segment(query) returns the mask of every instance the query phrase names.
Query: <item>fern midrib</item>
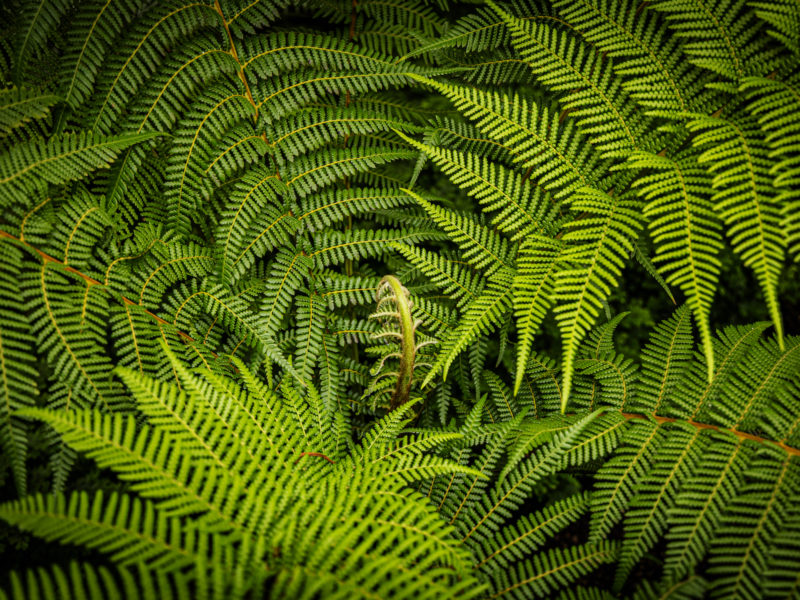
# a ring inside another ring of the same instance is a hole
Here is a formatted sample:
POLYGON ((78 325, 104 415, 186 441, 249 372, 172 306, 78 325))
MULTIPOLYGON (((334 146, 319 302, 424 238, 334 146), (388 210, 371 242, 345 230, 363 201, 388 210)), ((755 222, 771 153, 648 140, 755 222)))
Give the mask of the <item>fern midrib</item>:
POLYGON ((234 39, 229 28, 229 23, 225 18, 224 14, 220 5, 219 0, 214 0, 214 8, 221 20, 230 46, 229 53, 235 61, 239 67, 238 74, 239 78, 243 84, 246 92, 247 99, 253 107, 255 111, 254 118, 254 123, 257 123, 259 114, 259 108, 256 104, 252 95, 251 90, 244 72, 244 67, 240 60, 234 43, 234 39))
POLYGON ((740 438, 751 440, 760 444, 777 446, 790 455, 796 456, 800 456, 800 449, 787 445, 785 442, 772 440, 768 438, 741 431, 710 424, 699 422, 692 419, 685 419, 672 417, 668 417, 645 413, 629 413, 621 412, 622 416, 628 420, 635 419, 639 419, 654 420, 658 423, 673 423, 678 422, 687 424, 698 429, 704 429, 716 431, 723 433, 730 433, 740 438))

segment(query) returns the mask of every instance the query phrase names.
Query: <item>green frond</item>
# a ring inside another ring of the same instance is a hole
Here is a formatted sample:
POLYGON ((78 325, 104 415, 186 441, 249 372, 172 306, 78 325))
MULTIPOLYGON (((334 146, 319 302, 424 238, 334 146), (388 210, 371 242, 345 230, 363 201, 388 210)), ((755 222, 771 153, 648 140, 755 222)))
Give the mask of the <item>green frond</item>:
POLYGON ((503 529, 499 532, 496 539, 485 542, 478 556, 480 560, 477 566, 485 571, 490 573, 507 568, 511 564, 537 551, 545 545, 549 537, 581 518, 587 511, 588 494, 583 493, 573 495, 556 501, 534 514, 522 517, 510 526, 503 529))
POLYGON ((607 538, 613 527, 622 520, 625 510, 637 492, 638 481, 650 468, 665 434, 655 423, 645 420, 636 420, 631 423, 622 439, 617 451, 611 459, 600 469, 595 477, 595 486, 591 500, 590 540, 597 541, 607 538))
POLYGON ((799 19, 797 0, 357 0, 61 1, 17 0, 1 7, 0 65, 0 426, 0 547, 10 554, 0 598, 376 598, 747 599, 795 598, 800 590, 800 345, 793 308, 800 243, 799 19), (750 322, 761 310, 774 324, 750 322))
POLYGON ((691 567, 701 561, 708 551, 710 534, 720 526, 719 515, 729 507, 735 493, 744 483, 745 471, 751 451, 741 440, 736 442, 724 436, 717 436, 705 451, 691 478, 687 480, 677 496, 675 505, 670 513, 671 527, 667 533, 667 547, 664 571, 664 580, 671 583, 679 581, 691 572, 691 567))
POLYGON ((505 22, 510 31, 514 47, 533 72, 539 82, 553 91, 566 91, 562 101, 564 109, 568 111, 604 158, 625 156, 629 152, 635 150, 648 150, 652 143, 648 139, 643 119, 635 111, 621 82, 601 61, 600 54, 583 48, 571 34, 552 27, 549 23, 515 18, 490 1, 489 4, 505 22))
POLYGON ((74 134, 64 134, 53 137, 47 141, 39 139, 14 145, 0 155, 0 189, 4 197, 3 204, 6 208, 15 202, 27 205, 29 197, 45 183, 58 184, 78 179, 99 168, 109 166, 122 151, 130 146, 158 137, 157 133, 140 133, 109 137, 99 136, 88 131, 74 134))
MULTIPOLYGON (((786 339, 785 348, 781 349, 774 340, 761 340, 752 346, 744 361, 740 362, 720 390, 720 394, 714 404, 707 404, 698 415, 701 419, 717 423, 725 427, 745 431, 763 431, 762 416, 764 408, 768 407, 772 397, 780 387, 796 379, 797 374, 800 370, 800 338, 790 337, 786 339)), ((778 440, 790 436, 791 430, 773 429, 778 424, 773 424, 772 432, 778 440)))
POLYGON ((110 2, 96 1, 83 4, 74 17, 74 25, 68 37, 66 50, 62 58, 60 68, 59 86, 65 103, 74 109, 81 105, 93 92, 95 80, 104 60, 112 49, 114 41, 145 5, 139 0, 126 0, 122 2, 110 2))
POLYGON ((412 229, 408 230, 402 229, 383 230, 379 229, 354 229, 347 232, 331 231, 321 231, 314 236, 314 244, 315 250, 308 255, 316 265, 327 267, 340 264, 347 260, 355 261, 374 256, 380 256, 390 251, 390 244, 404 243, 413 244, 426 240, 444 239, 444 235, 434 230, 412 229))
POLYGON ((746 474, 748 480, 737 497, 731 500, 728 508, 717 529, 718 535, 711 547, 709 554, 709 574, 715 578, 715 591, 721 596, 726 595, 731 598, 758 598, 765 586, 764 576, 774 564, 771 556, 769 540, 774 539, 796 500, 800 478, 798 461, 790 456, 772 456, 766 451, 749 465, 746 474))
POLYGON ((496 572, 493 576, 493 598, 511 598, 521 600, 532 597, 543 597, 562 587, 566 587, 600 567, 615 560, 617 553, 617 545, 609 540, 596 544, 588 544, 581 546, 573 546, 567 549, 553 548, 519 564, 514 570, 496 572))
POLYGON ((0 242, 0 263, 4 266, 0 271, 0 415, 1 424, 0 444, 13 472, 15 486, 20 496, 25 496, 27 487, 26 461, 28 441, 28 427, 12 414, 18 410, 34 404, 37 394, 37 374, 32 361, 34 339, 31 334, 31 327, 22 300, 19 282, 22 252, 10 243, 0 242))
POLYGON ((108 299, 100 287, 81 280, 63 268, 44 261, 20 275, 20 288, 25 304, 25 311, 31 323, 30 332, 35 338, 40 353, 47 357, 56 374, 69 392, 64 399, 64 407, 69 409, 75 406, 110 407, 119 401, 119 391, 111 376, 112 364, 108 357, 102 352, 108 299))
POLYGON ((647 414, 661 414, 663 404, 676 393, 675 387, 688 369, 692 358, 693 340, 688 305, 683 305, 675 311, 671 317, 659 323, 650 335, 641 355, 642 369, 631 402, 622 407, 630 410, 647 414))
POLYGON ((615 352, 612 341, 614 332, 619 323, 629 313, 621 313, 610 321, 592 331, 582 347, 575 364, 577 376, 573 394, 573 407, 590 410, 603 405, 621 409, 631 399, 638 376, 638 365, 631 360, 615 352))
POLYGON ((48 39, 57 28, 61 19, 70 7, 70 2, 66 0, 58 0, 54 2, 49 0, 26 0, 21 7, 20 24, 16 34, 14 42, 15 50, 13 60, 13 81, 18 87, 27 82, 29 69, 34 59, 41 58, 41 54, 45 52, 48 39))
POLYGON ((671 428, 660 445, 651 467, 643 477, 641 491, 632 498, 624 519, 625 535, 620 552, 615 581, 615 589, 619 590, 628 578, 634 566, 653 546, 661 535, 667 531, 667 515, 674 506, 678 489, 686 476, 696 469, 697 464, 709 446, 713 446, 707 435, 701 435, 702 430, 680 423, 671 428))
POLYGON ((517 260, 517 272, 514 279, 514 310, 517 321, 518 340, 514 392, 515 396, 519 392, 528 362, 534 337, 553 303, 554 287, 554 278, 564 246, 558 241, 541 236, 530 236, 522 243, 517 260))
POLYGON ((481 223, 467 215, 460 214, 437 205, 410 190, 403 190, 421 206, 435 223, 445 231, 451 239, 461 247, 462 252, 461 256, 474 267, 482 271, 487 278, 491 279, 503 276, 511 268, 510 249, 506 239, 500 236, 481 223))
POLYGON ((34 88, 18 87, 13 87, 0 91, 0 135, 5 136, 11 133, 15 129, 21 127, 34 120, 43 119, 49 115, 52 107, 56 105, 61 99, 57 95, 45 93, 34 88))
POLYGON ((630 167, 655 169, 657 173, 640 177, 634 183, 638 194, 648 202, 643 211, 656 249, 655 261, 668 284, 678 286, 686 295, 700 333, 710 380, 714 368, 709 321, 711 305, 722 265, 717 257, 722 248, 721 226, 716 217, 711 199, 711 180, 697 164, 692 156, 675 160, 653 154, 636 153, 629 158, 630 167))
POLYGON ((757 118, 762 131, 767 134, 765 140, 771 149, 770 158, 776 161, 770 168, 770 175, 774 176, 772 185, 778 193, 776 203, 780 206, 783 218, 782 226, 785 232, 788 247, 796 262, 800 259, 800 195, 797 191, 800 187, 800 163, 795 150, 800 134, 800 129, 794 117, 800 108, 800 76, 795 75, 779 80, 762 77, 743 78, 740 88, 749 99, 749 108, 757 118))
POLYGON ((168 600, 189 597, 192 588, 190 578, 176 573, 169 574, 154 572, 143 566, 137 566, 134 570, 122 567, 112 568, 84 563, 70 562, 66 568, 58 566, 32 568, 22 573, 10 572, 10 593, 0 589, 0 597, 4 600, 43 600, 57 596, 66 600, 104 599, 111 597, 124 597, 133 600, 143 600, 157 596, 168 600))
POLYGON ((690 131, 698 132, 692 144, 704 150, 697 158, 713 176, 712 186, 716 191, 713 196, 714 210, 728 227, 727 232, 734 249, 746 265, 754 270, 759 283, 781 346, 783 345, 783 326, 778 303, 776 286, 783 266, 785 240, 781 226, 780 210, 770 172, 769 148, 760 135, 759 129, 750 119, 740 118, 733 120, 702 116, 686 123, 690 131))
POLYGON ((290 233, 294 230, 296 221, 289 216, 281 196, 288 190, 276 174, 264 169, 251 171, 246 174, 235 183, 228 198, 216 233, 219 255, 217 260, 220 267, 220 280, 229 286, 245 274, 257 258, 286 242, 290 233))
POLYGON ((142 565, 166 574, 182 569, 196 561, 203 545, 208 542, 205 535, 188 536, 182 541, 176 534, 180 527, 176 519, 170 519, 156 510, 151 502, 138 499, 127 494, 113 492, 107 495, 100 491, 91 496, 85 492, 74 492, 68 498, 62 494, 32 496, 0 506, 0 516, 6 521, 47 540, 75 544, 96 549, 109 555, 114 562, 124 567, 142 565))
POLYGON ((574 221, 563 237, 565 248, 562 254, 563 267, 555 274, 555 316, 562 334, 563 374, 561 410, 565 410, 570 396, 575 361, 578 347, 598 316, 603 302, 608 296, 620 275, 624 265, 623 258, 630 254, 641 226, 638 204, 621 196, 612 197, 605 193, 585 188, 580 190, 571 204, 573 210, 586 212, 586 218, 574 221))
POLYGON ((754 1, 749 3, 758 17, 772 26, 769 33, 782 43, 796 55, 800 54, 800 41, 797 36, 797 32, 800 28, 800 7, 792 0, 777 0, 773 2, 754 1))
POLYGON ((650 4, 648 8, 665 14, 666 21, 676 36, 686 40, 682 45, 682 50, 691 63, 735 82, 747 75, 762 75, 772 53, 767 42, 769 38, 761 34, 761 29, 754 13, 748 9, 748 0, 658 0, 650 4))
POLYGON ((475 271, 465 268, 463 262, 440 253, 436 253, 414 246, 406 244, 392 244, 392 248, 401 254, 406 259, 417 268, 446 294, 450 298, 456 301, 459 308, 465 307, 468 303, 476 298, 484 288, 484 283, 481 276, 475 271))
POLYGON ((704 355, 695 354, 694 360, 678 381, 678 387, 675 393, 664 398, 659 414, 667 416, 694 417, 715 403, 732 372, 759 340, 764 331, 769 327, 769 323, 763 322, 745 326, 730 326, 720 331, 712 342, 715 359, 715 368, 712 378, 708 379, 704 355))
POLYGON ((612 65, 617 74, 623 79, 622 85, 632 98, 651 115, 667 116, 674 113, 690 110, 702 102, 702 71, 692 68, 692 64, 684 60, 678 38, 669 36, 654 13, 648 10, 637 10, 637 5, 633 1, 589 0, 578 2, 559 0, 555 3, 561 17, 579 31, 581 35, 610 57, 617 59, 612 65))
POLYGON ((502 270, 495 278, 489 282, 483 292, 468 305, 461 317, 457 327, 451 330, 442 342, 438 357, 422 384, 425 388, 440 371, 445 380, 450 368, 457 356, 475 340, 477 336, 489 334, 496 329, 511 310, 512 304, 512 282, 510 278, 502 277, 502 270))
POLYGON ((558 113, 532 103, 519 95, 507 96, 471 88, 456 86, 421 77, 415 76, 415 80, 435 88, 451 100, 458 110, 490 138, 513 150, 513 158, 524 169, 530 169, 530 179, 552 194, 555 199, 561 200, 582 186, 595 184, 602 164, 570 121, 561 124, 558 113))
POLYGON ((352 187, 348 189, 329 188, 304 197, 300 201, 300 211, 296 219, 302 223, 312 232, 323 230, 344 221, 349 217, 368 215, 372 213, 398 208, 412 203, 412 198, 398 189, 366 187, 352 187))
POLYGON ((476 155, 423 144, 395 130, 400 137, 426 154, 453 182, 483 205, 484 212, 493 213, 492 222, 498 230, 510 235, 512 240, 523 238, 533 231, 543 233, 552 227, 554 207, 539 188, 533 186, 520 174, 509 170, 495 163, 485 161, 476 155))

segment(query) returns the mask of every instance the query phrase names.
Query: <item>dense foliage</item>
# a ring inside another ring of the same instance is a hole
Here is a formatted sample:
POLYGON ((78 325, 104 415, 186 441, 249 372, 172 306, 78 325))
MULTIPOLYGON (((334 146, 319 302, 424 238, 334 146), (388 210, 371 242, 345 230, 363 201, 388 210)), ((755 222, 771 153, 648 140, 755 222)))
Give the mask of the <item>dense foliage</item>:
POLYGON ((213 0, 19 0, 0 7, 0 442, 1 598, 540 598, 800 598, 800 4, 795 0, 486 0, 213 0))

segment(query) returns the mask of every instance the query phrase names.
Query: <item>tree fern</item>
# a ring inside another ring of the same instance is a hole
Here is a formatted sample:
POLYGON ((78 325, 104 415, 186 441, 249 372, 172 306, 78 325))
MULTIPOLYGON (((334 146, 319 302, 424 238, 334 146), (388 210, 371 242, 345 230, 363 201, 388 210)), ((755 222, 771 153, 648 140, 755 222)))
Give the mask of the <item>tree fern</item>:
POLYGON ((798 244, 797 2, 744 0, 512 0, 505 2, 351 0, 167 2, 24 2, 3 5, 0 44, 0 472, 4 597, 316 598, 320 597, 787 598, 798 594, 800 350, 795 313, 798 244))

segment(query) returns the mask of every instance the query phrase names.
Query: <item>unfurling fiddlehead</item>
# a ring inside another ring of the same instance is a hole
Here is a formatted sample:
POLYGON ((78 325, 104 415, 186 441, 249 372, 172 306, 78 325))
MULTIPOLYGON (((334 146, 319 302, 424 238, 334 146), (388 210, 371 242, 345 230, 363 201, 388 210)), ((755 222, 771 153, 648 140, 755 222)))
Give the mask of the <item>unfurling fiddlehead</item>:
POLYGON ((415 369, 422 366, 429 366, 428 363, 415 362, 420 349, 436 342, 428 340, 417 343, 417 328, 421 321, 414 318, 412 311, 413 305, 409 292, 395 275, 387 275, 380 282, 376 291, 377 309, 369 318, 381 320, 381 330, 371 336, 377 340, 388 340, 392 343, 377 350, 382 356, 373 373, 375 378, 367 393, 388 391, 392 379, 396 380, 389 404, 390 410, 407 402, 410 398, 410 392, 415 369), (381 373, 388 359, 397 359, 399 364, 396 370, 381 373), (389 380, 382 385, 381 380, 389 380), (387 353, 386 348, 392 349, 387 353))

